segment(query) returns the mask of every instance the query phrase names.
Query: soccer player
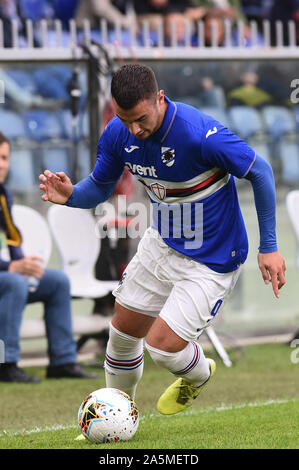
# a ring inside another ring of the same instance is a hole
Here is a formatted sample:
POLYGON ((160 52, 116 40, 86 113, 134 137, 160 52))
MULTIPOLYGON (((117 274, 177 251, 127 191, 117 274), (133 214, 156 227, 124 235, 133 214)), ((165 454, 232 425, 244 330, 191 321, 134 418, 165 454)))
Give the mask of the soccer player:
POLYGON ((275 186, 271 167, 244 142, 213 118, 190 106, 172 101, 158 87, 154 72, 148 67, 135 64, 120 67, 112 77, 111 92, 117 114, 108 124, 99 141, 97 162, 91 175, 74 186, 62 171, 55 174, 46 169, 40 177, 43 200, 74 207, 91 208, 108 199, 124 168, 128 168, 144 186, 153 205, 153 225, 147 229, 114 294, 116 298, 114 315, 111 322, 105 362, 106 386, 122 389, 134 398, 137 384, 141 377, 143 368, 143 340, 153 360, 176 376, 176 380, 159 398, 157 408, 163 414, 174 414, 189 407, 215 371, 215 361, 206 358, 197 340, 203 330, 211 324, 236 284, 241 268, 247 257, 248 241, 238 201, 234 176, 248 179, 252 185, 260 232, 258 262, 265 284, 272 283, 275 297, 279 297, 279 290, 285 283, 285 262, 277 248, 275 220, 275 186))

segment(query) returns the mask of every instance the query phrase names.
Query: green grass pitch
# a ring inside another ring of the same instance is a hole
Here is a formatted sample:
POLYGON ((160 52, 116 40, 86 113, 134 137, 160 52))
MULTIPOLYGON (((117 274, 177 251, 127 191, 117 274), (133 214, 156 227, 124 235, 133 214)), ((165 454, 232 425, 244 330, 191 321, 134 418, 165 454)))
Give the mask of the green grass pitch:
POLYGON ((170 374, 154 365, 150 358, 146 356, 145 371, 137 392, 136 401, 140 411, 140 422, 138 431, 130 441, 126 442, 96 445, 88 442, 74 440, 80 433, 77 426, 77 412, 82 400, 89 392, 105 386, 104 373, 100 369, 100 378, 95 380, 64 379, 56 380, 43 379, 44 369, 33 369, 28 371, 42 377, 41 384, 0 384, 1 399, 0 406, 0 449, 189 449, 299 449, 299 364, 292 363, 291 358, 292 348, 288 345, 274 345, 252 346, 242 350, 233 350, 229 351, 234 363, 233 367, 226 368, 212 350, 205 354, 216 359, 217 369, 212 382, 206 387, 190 409, 178 415, 165 417, 160 415, 155 408, 156 402, 161 393, 174 380, 170 374))

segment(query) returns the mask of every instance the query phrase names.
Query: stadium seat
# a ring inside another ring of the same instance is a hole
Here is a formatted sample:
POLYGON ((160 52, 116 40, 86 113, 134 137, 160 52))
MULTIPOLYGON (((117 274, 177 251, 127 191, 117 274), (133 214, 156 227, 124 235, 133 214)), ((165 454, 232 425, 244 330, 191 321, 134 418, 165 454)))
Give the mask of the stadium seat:
POLYGON ((299 270, 299 190, 292 190, 287 194, 286 201, 286 205, 289 217, 295 234, 296 242, 296 265, 299 270))
POLYGON ((0 111, 0 131, 6 135, 10 140, 16 140, 21 139, 28 138, 28 136, 23 118, 17 113, 13 111, 2 108, 0 111))
MULTIPOLYGON (((283 182, 292 186, 296 185, 298 188, 299 184, 299 149, 297 141, 291 141, 285 138, 278 141, 278 151, 280 159, 282 169, 281 170, 281 176, 283 182)), ((298 216, 299 219, 299 213, 298 216)))
POLYGON ((52 205, 48 211, 48 219, 51 230, 60 255, 61 263, 61 268, 69 277, 71 285, 71 293, 73 297, 80 298, 89 298, 94 299, 106 296, 116 287, 118 283, 114 281, 107 281, 97 280, 94 275, 95 266, 101 247, 101 240, 95 234, 96 221, 92 214, 87 210, 74 208, 58 205, 52 205))
POLYGON ((18 4, 22 17, 26 19, 30 19, 33 21, 38 21, 45 18, 49 18, 53 17, 54 12, 51 7, 50 2, 46 0, 19 0, 18 4))
MULTIPOLYGON (((77 120, 76 133, 78 139, 84 139, 88 138, 89 134, 88 119, 88 112, 84 111, 79 113, 77 120)), ((61 117, 61 121, 63 126, 63 130, 66 138, 71 139, 73 138, 72 119, 72 115, 70 109, 65 109, 60 112, 61 117)))
POLYGON ((264 130, 263 123, 259 111, 253 108, 246 106, 232 106, 228 112, 232 125, 232 129, 239 137, 243 139, 247 139, 253 136, 263 134, 264 130))
POLYGON ((46 219, 37 211, 27 206, 14 204, 12 210, 12 214, 16 225, 19 229, 22 235, 22 248, 25 256, 39 256, 43 258, 45 266, 47 265, 51 255, 52 249, 52 240, 50 231, 46 219))
POLYGON ((64 137, 63 132, 63 127, 60 121, 58 116, 54 113, 42 110, 34 110, 30 111, 26 111, 24 114, 24 117, 27 129, 28 135, 33 139, 40 142, 53 139, 55 140, 60 139, 64 137))
POLYGON ((285 107, 281 106, 265 106, 261 112, 263 117, 268 134, 274 139, 278 139, 287 134, 291 134, 296 132, 296 121, 294 115, 290 110, 285 107))
POLYGON ((32 152, 28 149, 17 148, 13 148, 11 153, 10 160, 9 181, 9 185, 12 190, 18 193, 26 191, 30 191, 36 185, 36 181, 34 179, 34 172, 33 159, 32 152))

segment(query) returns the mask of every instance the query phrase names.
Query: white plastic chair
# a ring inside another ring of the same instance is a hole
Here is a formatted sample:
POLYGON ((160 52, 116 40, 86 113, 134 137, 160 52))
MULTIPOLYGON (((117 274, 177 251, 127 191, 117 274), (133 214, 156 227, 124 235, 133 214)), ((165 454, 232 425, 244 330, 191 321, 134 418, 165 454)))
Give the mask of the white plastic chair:
POLYGON ((281 164, 281 173, 282 179, 286 184, 298 186, 299 182, 299 147, 297 141, 292 141, 286 138, 282 138, 278 143, 277 147, 280 158, 281 164))
POLYGON ((296 265, 299 270, 299 190, 293 190, 288 193, 286 199, 286 205, 288 213, 293 229, 295 233, 296 241, 296 265))
POLYGON ((59 205, 53 205, 49 208, 47 216, 51 231, 61 258, 61 269, 68 275, 71 285, 71 293, 73 297, 96 299, 107 295, 118 285, 118 281, 106 281, 95 279, 94 270, 101 246, 101 240, 97 237, 95 232, 96 220, 88 210, 68 207, 59 205))
POLYGON ((12 214, 14 222, 20 231, 22 236, 22 249, 25 256, 41 256, 44 260, 44 267, 48 264, 52 249, 52 240, 49 228, 46 219, 37 211, 27 206, 14 204, 12 208, 12 214))

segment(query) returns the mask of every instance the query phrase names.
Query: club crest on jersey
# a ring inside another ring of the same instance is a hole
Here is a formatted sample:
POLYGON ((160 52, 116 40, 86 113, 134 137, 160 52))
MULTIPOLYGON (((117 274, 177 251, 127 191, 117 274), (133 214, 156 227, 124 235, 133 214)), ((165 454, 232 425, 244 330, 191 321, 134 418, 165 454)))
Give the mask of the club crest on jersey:
POLYGON ((161 157, 162 161, 165 165, 169 167, 173 166, 173 165, 175 161, 175 150, 168 147, 162 147, 161 149, 162 153, 161 157))
POLYGON ((158 199, 162 200, 165 198, 166 194, 166 187, 161 184, 156 182, 157 183, 152 183, 150 187, 152 192, 153 192, 158 199))

